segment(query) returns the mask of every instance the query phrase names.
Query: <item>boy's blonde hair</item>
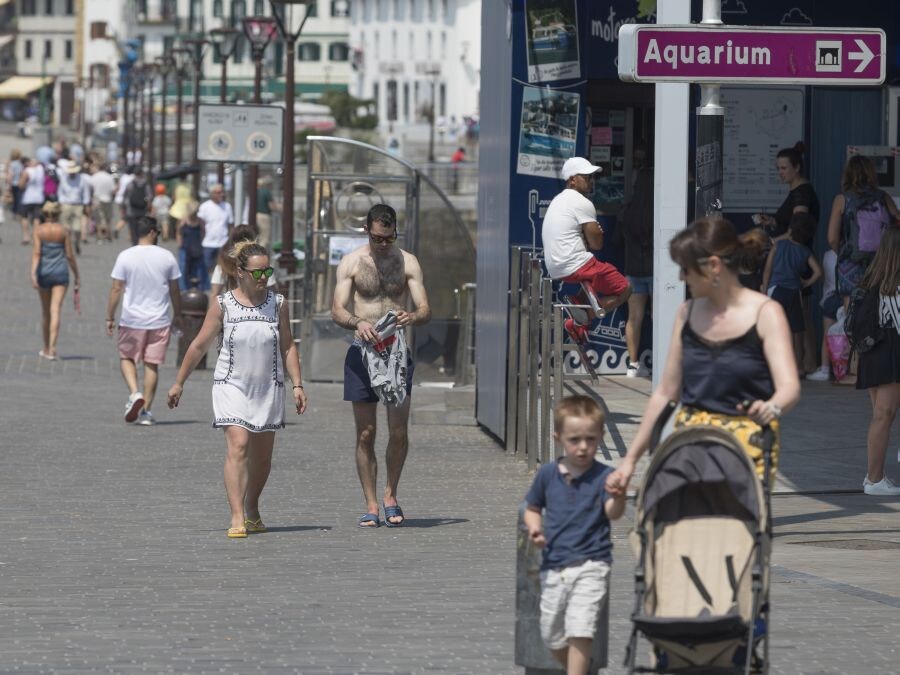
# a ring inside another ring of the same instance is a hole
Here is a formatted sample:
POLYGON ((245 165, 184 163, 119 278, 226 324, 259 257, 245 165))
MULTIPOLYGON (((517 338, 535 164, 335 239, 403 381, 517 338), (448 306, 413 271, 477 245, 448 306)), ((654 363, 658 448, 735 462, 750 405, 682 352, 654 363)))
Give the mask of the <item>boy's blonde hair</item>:
POLYGON ((564 398, 555 405, 554 412, 554 432, 561 433, 565 419, 572 417, 590 418, 602 431, 605 421, 605 412, 593 398, 583 395, 572 395, 564 398))

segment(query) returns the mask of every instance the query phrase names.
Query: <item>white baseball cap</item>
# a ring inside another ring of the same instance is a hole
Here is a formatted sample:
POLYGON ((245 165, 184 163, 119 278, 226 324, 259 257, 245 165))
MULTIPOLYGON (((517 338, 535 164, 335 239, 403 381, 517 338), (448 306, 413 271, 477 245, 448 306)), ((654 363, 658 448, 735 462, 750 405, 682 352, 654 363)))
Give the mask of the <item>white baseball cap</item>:
POLYGON ((586 159, 581 157, 574 157, 567 160, 562 167, 561 174, 563 180, 567 180, 573 176, 578 175, 588 175, 603 171, 601 167, 593 165, 586 159))

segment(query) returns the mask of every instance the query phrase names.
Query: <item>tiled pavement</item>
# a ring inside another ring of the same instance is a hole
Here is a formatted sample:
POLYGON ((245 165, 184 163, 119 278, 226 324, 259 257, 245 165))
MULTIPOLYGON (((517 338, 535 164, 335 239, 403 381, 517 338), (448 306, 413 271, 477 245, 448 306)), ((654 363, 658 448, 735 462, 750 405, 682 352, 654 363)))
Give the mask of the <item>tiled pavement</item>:
MULTIPOLYGON (((161 402, 173 376, 172 362, 162 369, 155 428, 127 427, 120 418, 124 395, 113 344, 102 331, 109 271, 119 246, 88 246, 79 261, 83 271, 82 316, 76 316, 67 296, 59 348, 64 360, 51 364, 39 359, 38 299, 28 283, 28 254, 7 222, 0 247, 0 282, 5 291, 0 333, 0 507, 5 528, 0 547, 0 673, 448 673, 521 673, 513 664, 515 511, 530 479, 523 462, 507 456, 478 428, 416 425, 411 430, 411 452, 401 485, 401 501, 410 518, 406 528, 362 531, 355 524, 363 508, 352 458, 351 417, 336 385, 312 384, 310 411, 278 435, 273 473, 261 507, 272 532, 240 541, 226 540, 227 513, 221 479, 224 440, 210 426, 209 371, 193 375, 178 411, 168 411, 161 402)), ((825 385, 806 385, 804 404, 787 419, 783 481, 774 500, 777 537, 773 562, 773 673, 898 673, 897 637, 900 618, 898 501, 837 492, 860 488, 867 409, 864 395, 825 385), (834 490, 831 494, 797 495, 817 488, 834 490)), ((611 619, 611 672, 618 672, 631 611, 631 554, 623 541, 628 522, 614 529, 617 544, 611 619)), ((628 442, 647 386, 608 377, 600 389, 611 411, 610 459, 628 442)), ((417 387, 413 402, 427 402, 434 393, 417 387)))

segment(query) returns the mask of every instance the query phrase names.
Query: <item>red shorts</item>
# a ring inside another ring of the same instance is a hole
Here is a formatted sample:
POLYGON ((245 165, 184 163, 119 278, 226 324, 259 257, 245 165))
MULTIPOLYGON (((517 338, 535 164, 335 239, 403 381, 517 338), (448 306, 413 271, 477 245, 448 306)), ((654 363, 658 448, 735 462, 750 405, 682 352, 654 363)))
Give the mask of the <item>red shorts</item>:
POLYGON ((137 363, 142 362, 159 365, 164 362, 166 350, 170 339, 170 327, 155 329, 142 329, 120 326, 118 332, 118 339, 117 343, 120 358, 132 360, 137 363))
POLYGON ((628 288, 629 284, 626 278, 612 265, 592 258, 574 273, 561 280, 565 282, 574 283, 589 282, 595 293, 599 296, 618 296, 628 288))

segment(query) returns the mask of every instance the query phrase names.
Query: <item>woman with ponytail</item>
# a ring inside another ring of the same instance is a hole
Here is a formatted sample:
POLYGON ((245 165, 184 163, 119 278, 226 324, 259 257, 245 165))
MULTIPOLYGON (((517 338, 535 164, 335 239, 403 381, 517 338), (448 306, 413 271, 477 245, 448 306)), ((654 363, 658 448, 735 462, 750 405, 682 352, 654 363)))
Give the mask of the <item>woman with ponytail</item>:
POLYGON ((669 245, 671 257, 680 268, 692 298, 682 305, 676 318, 662 379, 650 399, 638 431, 618 469, 608 478, 607 487, 611 494, 620 494, 625 491, 638 459, 647 450, 653 425, 669 401, 681 401, 675 427, 704 424, 721 427, 733 433, 755 463, 758 475, 764 474, 763 451, 757 444, 757 434, 763 425, 770 425, 775 433, 772 461, 772 476, 777 468, 779 418, 799 400, 800 388, 788 322, 780 305, 763 294, 740 285, 737 274, 750 270, 756 265, 767 242, 767 236, 758 229, 739 236, 731 223, 721 218, 702 218, 674 236, 669 245))
POLYGON ((228 252, 228 259, 234 263, 235 287, 219 296, 211 303, 202 327, 186 352, 175 382, 167 394, 170 409, 178 406, 186 380, 217 337, 221 345, 214 375, 212 400, 214 415, 213 427, 224 428, 227 450, 224 473, 226 491, 231 513, 231 523, 227 533, 228 538, 246 538, 249 532, 266 532, 259 510, 259 498, 267 480, 271 466, 275 431, 284 427, 285 370, 291 378, 293 403, 298 414, 305 412, 307 401, 303 388, 299 358, 282 297, 266 287, 273 273, 267 249, 254 241, 237 242, 228 252))
MULTIPOLYGON (((820 213, 819 201, 815 191, 803 172, 803 157, 805 153, 805 145, 799 141, 794 147, 781 149, 776 156, 776 168, 780 180, 790 188, 787 196, 773 216, 758 213, 754 218, 754 222, 763 226, 772 237, 781 236, 788 231, 793 213, 809 213, 818 224, 820 213)), ((807 242, 802 242, 804 246, 811 246, 815 233, 814 229, 807 242)))
MULTIPOLYGON (((229 290, 237 286, 236 264, 233 256, 236 244, 240 242, 258 242, 259 231, 254 227, 246 224, 242 224, 232 229, 227 242, 220 251, 216 265, 210 277, 210 299, 211 303, 224 290, 229 290)), ((275 286, 276 280, 274 274, 268 280, 268 287, 275 286)))

